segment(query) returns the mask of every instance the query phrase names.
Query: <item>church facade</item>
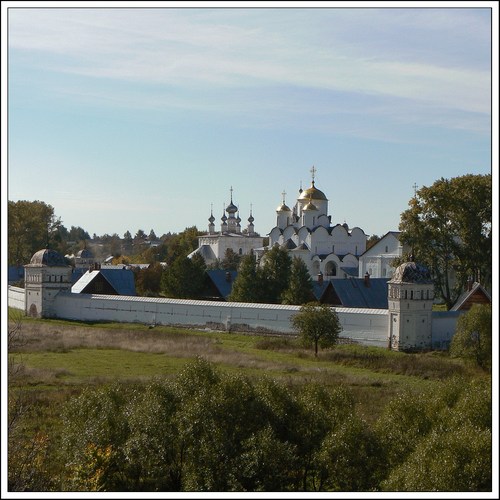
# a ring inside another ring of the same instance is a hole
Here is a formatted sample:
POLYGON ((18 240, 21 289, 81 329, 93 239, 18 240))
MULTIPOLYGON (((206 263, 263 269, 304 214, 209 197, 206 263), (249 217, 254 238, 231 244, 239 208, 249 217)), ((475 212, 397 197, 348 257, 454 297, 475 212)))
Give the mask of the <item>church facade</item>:
POLYGON ((243 256, 259 250, 263 250, 264 238, 255 232, 254 219, 251 208, 246 228, 242 229, 241 223, 242 221, 239 215, 239 209, 233 202, 233 188, 231 187, 230 203, 223 211, 220 226, 220 230, 216 230, 215 219, 212 209, 209 219, 208 232, 198 238, 198 248, 187 256, 190 258, 196 254, 201 255, 204 259, 207 266, 214 264, 219 261, 223 260, 228 249, 232 250, 236 255, 243 256))
POLYGON ((276 208, 276 226, 269 232, 269 248, 278 245, 288 250, 291 257, 297 256, 304 261, 313 280, 322 280, 343 279, 351 277, 357 277, 359 273, 359 258, 366 250, 367 237, 363 230, 358 227, 350 228, 347 223, 332 224, 331 216, 328 209, 328 199, 323 191, 317 188, 315 184, 315 176, 316 170, 313 166, 311 170, 312 176, 312 182, 310 187, 304 190, 300 189, 296 202, 291 209, 286 203, 285 198, 286 193, 282 193, 282 203, 276 208))

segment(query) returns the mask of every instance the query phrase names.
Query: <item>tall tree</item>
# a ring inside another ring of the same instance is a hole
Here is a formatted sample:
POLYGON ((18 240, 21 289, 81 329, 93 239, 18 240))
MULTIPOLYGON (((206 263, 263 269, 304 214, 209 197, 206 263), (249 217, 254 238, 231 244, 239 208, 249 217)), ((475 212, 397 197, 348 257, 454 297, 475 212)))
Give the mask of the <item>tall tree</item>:
POLYGON ((199 298, 204 284, 205 263, 203 258, 198 255, 194 255, 191 259, 187 257, 179 257, 163 272, 161 280, 162 288, 166 295, 173 298, 192 299, 199 298))
POLYGON ((243 257, 238 268, 238 273, 232 287, 228 300, 236 302, 258 302, 260 291, 258 284, 256 257, 252 254, 243 257))
POLYGON ((289 278, 288 287, 284 292, 282 296, 282 302, 285 304, 301 305, 315 300, 313 292, 313 282, 306 265, 304 261, 298 257, 294 257, 292 261, 291 269, 289 278))
POLYGON ((29 201, 21 200, 16 202, 8 201, 8 261, 12 264, 25 264, 29 262, 33 254, 37 251, 48 246, 59 251, 65 249, 60 245, 61 239, 57 229, 62 225, 60 218, 55 216, 53 207, 41 201, 29 201))
POLYGON ((242 257, 235 252, 231 248, 227 248, 225 252, 224 258, 221 263, 221 268, 227 270, 237 270, 242 257))
POLYGON ((262 297, 262 301, 266 303, 281 303, 283 293, 287 290, 291 268, 291 258, 286 250, 276 245, 270 250, 266 251, 262 258, 262 262, 259 268, 258 273, 260 280, 259 284, 263 293, 262 297))
POLYGON ((139 296, 149 296, 158 297, 161 289, 161 280, 163 269, 159 263, 154 263, 147 268, 134 270, 136 290, 139 296))
POLYGON ((338 338, 342 328, 336 312, 334 309, 324 304, 313 303, 309 303, 303 305, 298 313, 292 317, 292 325, 298 331, 300 340, 305 347, 314 346, 315 354, 316 358, 318 354, 318 346, 324 348, 333 346, 338 342, 338 338))
POLYGON ((486 288, 491 284, 492 246, 491 224, 492 220, 492 194, 491 175, 476 175, 470 174, 450 179, 442 178, 429 187, 422 187, 409 202, 410 208, 402 213, 399 228, 402 232, 400 238, 403 243, 411 247, 415 258, 431 270, 438 295, 442 297, 448 308, 451 307, 463 289, 469 276, 479 279, 486 288), (456 281, 451 277, 456 275, 456 281))

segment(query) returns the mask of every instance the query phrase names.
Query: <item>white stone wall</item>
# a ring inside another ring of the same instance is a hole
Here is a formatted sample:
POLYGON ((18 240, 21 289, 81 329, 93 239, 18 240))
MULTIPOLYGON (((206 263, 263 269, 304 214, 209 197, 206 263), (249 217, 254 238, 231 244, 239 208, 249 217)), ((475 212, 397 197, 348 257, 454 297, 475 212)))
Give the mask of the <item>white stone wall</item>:
MULTIPOLYGON (((59 318, 87 321, 111 321, 134 322, 149 324, 180 325, 202 328, 218 328, 261 332, 294 333, 290 318, 300 310, 300 306, 201 301, 136 297, 94 295, 61 293, 55 300, 59 318)), ((387 311, 375 309, 336 308, 343 330, 341 336, 372 345, 386 346, 387 341, 387 311)))
MULTIPOLYGON (((138 297, 79 294, 61 292, 55 297, 54 306, 58 318, 85 321, 104 321, 191 326, 199 328, 238 330, 244 329, 259 332, 295 333, 291 324, 291 317, 300 310, 299 306, 182 300, 138 297)), ((343 329, 341 336, 366 345, 387 347, 388 339, 388 311, 379 309, 335 308, 343 329)), ((446 350, 453 335, 460 312, 432 312, 432 334, 433 348, 446 350)), ((8 306, 24 310, 24 289, 8 286, 8 306)))
POLYGON ((459 317, 467 311, 434 311, 432 314, 432 345, 433 349, 448 349, 456 329, 456 325, 459 317))
POLYGON ((19 309, 24 311, 25 307, 25 290, 26 289, 12 286, 8 285, 8 307, 13 307, 11 308, 19 309))

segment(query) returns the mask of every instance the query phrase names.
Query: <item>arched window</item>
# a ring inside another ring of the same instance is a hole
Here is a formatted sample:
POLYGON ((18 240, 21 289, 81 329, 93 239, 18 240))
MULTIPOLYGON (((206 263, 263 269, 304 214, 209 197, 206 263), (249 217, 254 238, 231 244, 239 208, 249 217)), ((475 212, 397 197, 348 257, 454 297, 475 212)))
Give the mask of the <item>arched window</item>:
POLYGON ((325 267, 325 271, 327 276, 336 276, 337 274, 337 267, 335 263, 330 261, 330 262, 327 263, 325 267))
POLYGON ((385 246, 385 253, 388 253, 388 246, 385 246))
POLYGON ((244 253, 243 252, 242 248, 239 248, 239 254, 240 256, 244 253))

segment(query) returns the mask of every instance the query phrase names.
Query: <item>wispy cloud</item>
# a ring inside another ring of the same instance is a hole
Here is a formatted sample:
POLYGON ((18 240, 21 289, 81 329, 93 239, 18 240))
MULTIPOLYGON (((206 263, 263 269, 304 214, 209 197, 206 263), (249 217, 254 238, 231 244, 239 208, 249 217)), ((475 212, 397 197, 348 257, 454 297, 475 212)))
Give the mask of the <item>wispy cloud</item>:
MULTIPOLYGON (((489 49, 489 26, 487 17, 481 10, 425 9, 300 9, 296 10, 170 9, 11 9, 9 22, 9 46, 22 58, 34 56, 32 62, 59 74, 78 75, 97 80, 112 80, 152 86, 151 93, 136 89, 137 102, 144 106, 153 100, 157 106, 228 110, 261 107, 272 109, 301 107, 284 93, 271 102, 266 100, 266 88, 297 89, 366 95, 381 99, 395 98, 420 110, 414 118, 433 105, 451 113, 449 122, 456 121, 456 113, 463 112, 469 117, 461 121, 479 129, 472 116, 490 113, 490 72, 487 66, 478 63, 489 49), (246 98, 238 103, 230 95, 237 88, 246 98), (163 91, 157 86, 167 86, 171 92, 163 91), (195 98, 200 91, 205 99, 195 98)), ((126 96, 127 92, 111 92, 109 87, 87 90, 87 99, 96 93, 112 102, 126 96)), ((76 88, 58 86, 62 92, 73 93, 76 88)), ((311 113, 322 111, 309 100, 311 113)), ((443 125, 447 120, 443 115, 438 121, 443 125)))

